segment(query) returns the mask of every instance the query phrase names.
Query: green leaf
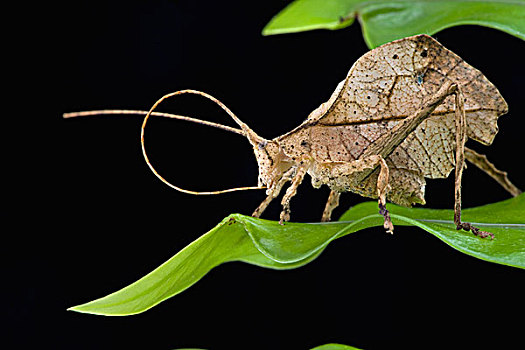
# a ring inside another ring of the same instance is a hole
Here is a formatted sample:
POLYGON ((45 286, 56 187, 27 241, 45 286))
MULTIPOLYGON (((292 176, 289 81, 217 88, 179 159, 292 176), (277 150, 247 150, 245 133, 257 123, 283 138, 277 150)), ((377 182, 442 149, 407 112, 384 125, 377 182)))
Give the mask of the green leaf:
MULTIPOLYGON (((443 209, 406 208, 393 205, 388 206, 394 225, 399 226, 417 226, 432 234, 450 246, 464 253, 480 259, 492 262, 521 268, 525 268, 525 193, 520 196, 504 201, 474 208, 462 210, 462 221, 472 223, 481 229, 494 233, 495 237, 492 241, 488 239, 480 239, 472 234, 457 231, 452 220, 454 214, 453 210, 443 209)), ((354 220, 376 209, 373 203, 368 202, 350 209, 342 216, 340 220, 354 220)), ((382 217, 377 215, 377 225, 382 224, 382 217)))
POLYGON ((462 0, 448 1, 402 0, 334 0, 327 1, 306 0, 295 0, 273 18, 263 30, 263 35, 290 33, 318 29, 339 29, 351 25, 357 16, 362 26, 363 36, 370 49, 391 41, 418 34, 434 34, 446 28, 459 25, 480 25, 500 30, 525 40, 525 0, 462 0))
MULTIPOLYGON (((283 226, 277 222, 236 214, 230 215, 209 232, 200 237, 152 272, 131 285, 100 299, 81 305, 69 309, 74 311, 105 315, 128 315, 142 312, 183 291, 204 276, 208 271, 222 263, 234 261, 240 261, 268 268, 279 269, 287 269, 299 267, 315 259, 330 242, 339 237, 373 226, 383 226, 383 217, 378 213, 377 202, 366 202, 352 208, 344 214, 339 222, 323 223, 287 223, 283 226)), ((525 193, 512 199, 480 207, 462 210, 464 221, 476 223, 479 228, 492 232, 497 237, 493 240, 479 238, 470 233, 456 230, 452 220, 453 214, 452 210, 438 210, 418 208, 410 209, 388 204, 392 219, 397 227, 396 231, 402 231, 402 226, 417 226, 427 231, 454 248, 464 253, 484 260, 525 269, 525 193)))
POLYGON ((310 350, 358 350, 360 349, 351 346, 339 344, 331 343, 332 344, 327 344, 316 347, 310 350))
POLYGON ((200 279, 210 270, 220 264, 231 261, 240 261, 268 268, 279 269, 288 269, 300 266, 314 259, 315 255, 308 256, 302 261, 283 263, 270 259, 258 250, 242 225, 243 215, 233 214, 223 220, 214 228, 193 242, 163 264, 150 273, 134 283, 112 294, 88 303, 70 308, 69 310, 94 314, 122 316, 140 313, 177 294, 188 288, 200 279))

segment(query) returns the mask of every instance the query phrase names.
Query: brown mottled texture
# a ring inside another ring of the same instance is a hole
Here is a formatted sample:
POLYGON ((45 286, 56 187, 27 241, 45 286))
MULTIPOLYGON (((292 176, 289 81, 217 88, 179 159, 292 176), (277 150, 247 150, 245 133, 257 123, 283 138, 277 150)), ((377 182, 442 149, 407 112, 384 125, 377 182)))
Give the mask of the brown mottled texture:
MULTIPOLYGON (((485 144, 491 143, 497 131, 496 119, 507 112, 507 105, 497 90, 482 73, 468 64, 429 36, 421 35, 388 43, 369 52, 360 58, 351 69, 347 77, 338 87, 328 102, 316 109, 301 126, 279 139, 286 151, 288 144, 297 144, 298 139, 308 137, 312 146, 312 155, 316 162, 348 162, 359 158, 368 148, 377 144, 377 140, 409 116, 424 107, 445 83, 456 83, 463 90, 468 136, 485 144), (309 129, 307 133, 302 132, 304 128, 309 129)), ((417 203, 425 204, 424 195, 425 178, 446 178, 455 166, 454 97, 449 96, 385 159, 391 170, 391 191, 388 196, 389 201, 407 206, 417 203)), ((363 195, 375 198, 372 179, 355 191, 363 195)))
MULTIPOLYGON (((497 131, 497 118, 507 112, 507 104, 493 84, 479 71, 427 35, 419 35, 388 43, 365 54, 351 68, 345 80, 340 83, 328 101, 312 112, 302 124, 286 134, 268 142, 263 161, 259 160, 260 178, 267 187, 268 197, 253 215, 259 216, 272 198, 276 197, 282 185, 274 186, 280 178, 279 174, 287 173, 292 184, 283 199, 281 222, 289 218, 289 204, 306 172, 311 176, 313 187, 328 185, 332 190, 322 217, 324 221, 329 220, 332 212, 339 202, 339 193, 349 191, 371 198, 378 198, 381 211, 385 218, 385 228, 391 232, 385 199, 404 206, 410 206, 417 203, 424 204, 425 178, 445 178, 456 167, 456 224, 461 228, 471 227, 460 222, 461 198, 461 181, 464 158, 464 144, 468 137, 484 144, 491 144, 497 131)), ((497 179, 503 179, 497 169, 491 169, 490 175, 497 179)), ((479 159, 467 152, 470 160, 479 159)), ((261 148, 255 150, 257 155, 261 154, 261 148)))

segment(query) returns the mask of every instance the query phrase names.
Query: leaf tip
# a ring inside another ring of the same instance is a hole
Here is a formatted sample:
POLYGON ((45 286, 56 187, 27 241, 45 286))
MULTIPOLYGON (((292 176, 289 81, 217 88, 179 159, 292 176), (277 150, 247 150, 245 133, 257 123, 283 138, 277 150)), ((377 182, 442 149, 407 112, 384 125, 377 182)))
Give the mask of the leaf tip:
POLYGON ((269 25, 266 25, 262 30, 261 32, 262 36, 268 36, 273 34, 271 28, 269 28, 269 25))
MULTIPOLYGON (((101 311, 101 309, 93 306, 92 303, 94 302, 89 302, 87 303, 78 305, 67 308, 66 311, 71 311, 86 314, 99 315, 108 316, 117 315, 121 315, 114 313, 116 314, 101 311)), ((124 315, 126 314, 121 314, 124 315)))
POLYGON ((65 310, 67 311, 71 311, 81 313, 90 313, 86 311, 85 311, 82 306, 85 305, 84 303, 83 305, 79 305, 70 307, 65 310))

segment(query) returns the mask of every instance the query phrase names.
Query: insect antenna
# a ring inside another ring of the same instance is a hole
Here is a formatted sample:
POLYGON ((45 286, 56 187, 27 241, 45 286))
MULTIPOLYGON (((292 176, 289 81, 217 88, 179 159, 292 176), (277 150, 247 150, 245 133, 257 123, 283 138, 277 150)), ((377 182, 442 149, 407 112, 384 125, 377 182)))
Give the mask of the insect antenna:
MULTIPOLYGON (((187 121, 195 123, 209 126, 235 133, 240 135, 245 136, 243 130, 212 122, 186 116, 169 113, 159 112, 152 112, 151 115, 187 121)), ((84 117, 88 116, 109 115, 147 115, 149 111, 135 110, 106 109, 104 110, 98 110, 77 112, 65 113, 63 115, 64 118, 84 117)))
POLYGON ((251 140, 255 138, 260 139, 257 135, 220 101, 212 96, 203 92, 195 90, 182 90, 167 94, 160 98, 151 108, 148 112, 136 110, 100 110, 79 112, 67 113, 62 114, 64 118, 68 118, 99 115, 124 114, 145 115, 141 128, 141 145, 144 158, 151 171, 163 182, 170 187, 178 191, 189 194, 200 195, 212 195, 244 190, 259 189, 264 189, 267 187, 261 186, 257 186, 241 187, 215 191, 194 191, 181 188, 170 183, 159 174, 152 165, 146 153, 144 140, 145 128, 147 121, 151 115, 171 118, 175 119, 188 121, 217 128, 245 136, 251 140), (193 94, 200 95, 209 99, 219 105, 222 109, 228 113, 242 129, 238 129, 220 124, 180 115, 158 112, 154 112, 158 105, 166 99, 175 96, 188 93, 193 94))

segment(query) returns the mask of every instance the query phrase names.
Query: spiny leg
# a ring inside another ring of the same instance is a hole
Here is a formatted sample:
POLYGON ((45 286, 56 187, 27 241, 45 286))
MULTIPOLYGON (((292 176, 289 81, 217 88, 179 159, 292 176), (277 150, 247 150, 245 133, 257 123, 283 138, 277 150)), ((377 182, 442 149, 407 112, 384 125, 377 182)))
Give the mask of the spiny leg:
POLYGON ((281 203, 283 208, 280 215, 280 220, 279 222, 282 226, 284 221, 289 221, 290 217, 290 201, 293 196, 297 193, 297 189, 303 180, 305 175, 307 171, 307 167, 303 163, 297 170, 290 186, 283 197, 281 203))
POLYGON ((461 187, 462 175, 464 167, 465 154, 466 130, 466 124, 464 107, 463 102, 463 96, 461 91, 458 87, 455 93, 455 116, 456 138, 456 154, 455 177, 455 194, 454 217, 454 221, 457 230, 462 229, 466 231, 470 231, 475 235, 484 238, 489 237, 494 238, 494 234, 484 231, 482 231, 468 223, 461 222, 461 187))
POLYGON ((255 210, 252 214, 252 217, 260 217, 265 210, 273 199, 277 197, 281 191, 285 183, 291 180, 292 171, 287 171, 282 177, 275 186, 271 188, 267 195, 267 196, 255 210))
MULTIPOLYGON (((458 230, 462 229, 473 232, 476 235, 483 238, 488 236, 493 237, 492 233, 482 231, 468 223, 461 223, 461 183, 465 157, 464 146, 466 139, 466 130, 465 113, 463 103, 463 96, 457 84, 447 80, 419 111, 406 118, 389 132, 384 134, 378 139, 364 152, 363 156, 368 156, 376 154, 386 158, 392 153, 394 149, 402 143, 410 133, 411 133, 426 119, 431 116, 431 113, 443 102, 445 98, 453 94, 455 95, 456 152, 455 191, 454 221, 458 230)), ((375 169, 369 169, 363 172, 355 180, 359 181, 367 177, 375 169)))
POLYGON ((323 222, 327 222, 331 220, 331 215, 333 211, 339 204, 339 200, 341 193, 333 190, 331 190, 324 210, 323 213, 321 221, 323 222))
POLYGON ((507 176, 507 172, 502 171, 498 169, 489 161, 485 155, 478 154, 478 153, 470 149, 465 147, 465 156, 468 161, 475 165, 486 173, 496 181, 506 190, 514 197, 518 196, 522 191, 518 188, 509 180, 507 176))
MULTIPOLYGON (((389 132, 384 134, 371 145, 362 155, 363 159, 367 157, 380 157, 381 160, 375 165, 381 165, 381 170, 379 175, 377 184, 380 212, 385 218, 384 226, 388 233, 393 231, 393 225, 390 218, 389 213, 386 209, 386 203, 385 199, 388 183, 388 167, 385 160, 423 121, 430 117, 433 111, 449 96, 456 93, 458 89, 457 84, 447 80, 431 98, 416 112, 405 119, 397 125, 389 132)), ((362 181, 372 173, 376 168, 372 168, 362 172, 356 177, 356 181, 362 181)))

